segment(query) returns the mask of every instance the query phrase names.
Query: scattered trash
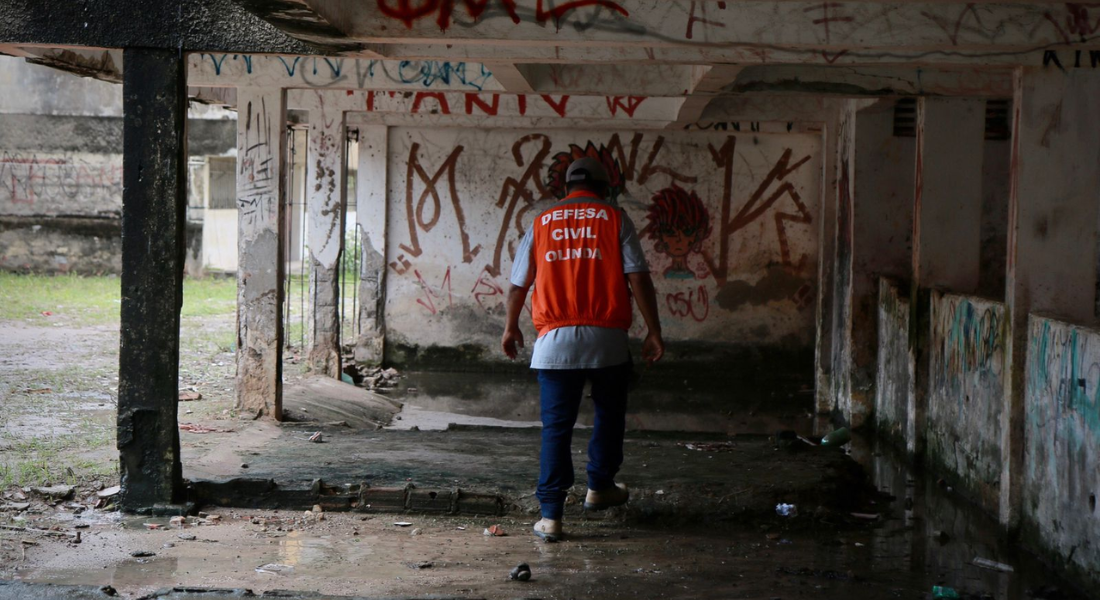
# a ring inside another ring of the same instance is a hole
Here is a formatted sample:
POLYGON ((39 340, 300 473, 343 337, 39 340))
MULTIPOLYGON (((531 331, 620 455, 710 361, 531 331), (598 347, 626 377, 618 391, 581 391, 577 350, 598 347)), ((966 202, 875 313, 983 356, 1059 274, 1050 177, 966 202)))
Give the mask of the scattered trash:
POLYGON ((521 563, 510 571, 509 577, 512 580, 525 582, 530 580, 531 576, 531 569, 527 563, 521 563))
POLYGON ((414 524, 410 522, 398 521, 400 522, 395 522, 394 525, 400 527, 408 527, 413 525, 414 524))
POLYGON ((188 541, 194 541, 198 538, 194 534, 182 533, 177 536, 179 540, 188 541))
POLYGON ((153 530, 157 530, 162 529, 162 525, 157 523, 145 523, 143 524, 146 529, 153 530))
POLYGON ((212 427, 208 427, 191 423, 181 422, 178 427, 182 431, 199 434, 214 433, 230 433, 235 431, 232 429, 228 429, 212 427))
POLYGON ((960 595, 954 588, 943 586, 933 586, 932 590, 933 598, 937 600, 943 599, 946 600, 955 600, 960 599, 960 595))
POLYGON ((275 574, 275 575, 293 570, 293 566, 289 565, 273 563, 269 563, 258 567, 254 571, 261 573, 275 574))
POLYGON ((507 535, 502 526, 498 525, 493 525, 483 531, 483 535, 488 536, 502 537, 507 535))
POLYGON ((107 498, 112 497, 120 493, 121 487, 117 485, 98 491, 96 495, 100 498, 107 498))
POLYGON ((186 522, 185 518, 181 516, 175 516, 170 519, 169 524, 173 527, 183 528, 186 522))
POLYGON ((984 558, 977 557, 971 562, 976 566, 987 569, 1005 572, 1014 572, 1014 568, 1009 565, 984 558))
POLYGON ((341 373, 341 377, 340 378, 342 382, 351 385, 355 385, 355 383, 353 379, 346 373, 341 373))
POLYGON ((677 443, 689 450, 704 452, 729 452, 737 449, 736 442, 705 442, 677 443))
POLYGON ((53 314, 51 311, 42 311, 41 314, 46 317, 53 316, 54 312, 53 314))
POLYGON ((323 439, 322 432, 318 431, 312 434, 308 439, 309 442, 318 443, 322 443, 323 439))
POLYGON ((197 401, 202 399, 202 394, 196 391, 180 391, 178 395, 178 401, 182 402, 191 401, 197 401))
POLYGON ((851 435, 848 429, 844 427, 837 429, 823 437, 821 441, 821 446, 826 447, 837 447, 842 446, 851 441, 851 435))
POLYGON ((655 490, 655 495, 663 495, 665 494, 664 490, 657 490, 656 492, 655 490))
POLYGON ((139 550, 137 551, 132 551, 130 554, 131 557, 138 558, 152 557, 156 555, 154 552, 143 550, 139 550))
POLYGON ((871 521, 878 520, 880 515, 873 513, 858 513, 854 512, 849 514, 853 517, 859 519, 871 521))
POLYGON ((464 526, 457 526, 456 529, 460 531, 465 531, 466 529, 466 527, 464 526))
POLYGON ((793 504, 779 503, 776 507, 776 511, 777 515, 787 517, 794 517, 798 515, 797 507, 793 504))
POLYGON ((416 536, 421 534, 422 532, 423 531, 419 528, 414 528, 410 533, 411 536, 416 536))

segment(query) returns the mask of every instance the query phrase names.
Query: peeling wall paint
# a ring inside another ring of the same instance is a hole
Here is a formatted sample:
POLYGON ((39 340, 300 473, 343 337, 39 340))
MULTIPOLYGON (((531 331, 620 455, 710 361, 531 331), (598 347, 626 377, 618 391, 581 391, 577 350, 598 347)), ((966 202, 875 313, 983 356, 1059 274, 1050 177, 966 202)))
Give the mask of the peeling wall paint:
POLYGON ((987 510, 996 513, 999 505, 1001 466, 1001 415, 1003 408, 1003 375, 1007 330, 1004 304, 968 296, 933 292, 931 302, 930 379, 926 426, 926 450, 929 463, 952 478, 963 491, 987 510))
POLYGON ((914 393, 914 362, 909 346, 909 330, 910 304, 907 295, 899 292, 898 283, 882 277, 879 281, 878 306, 878 338, 874 420, 878 432, 902 448, 907 446, 907 436, 910 398, 914 393))
POLYGON ((1078 579, 1100 585, 1100 509, 1096 507, 1100 492, 1100 429, 1100 331, 1033 315, 1029 319, 1025 403, 1022 523, 1027 540, 1047 549, 1055 560, 1069 568, 1078 579))
MULTIPOLYGON (((656 284, 665 337, 671 342, 689 340, 749 347, 809 348, 813 339, 813 305, 817 259, 817 216, 820 180, 820 136, 751 134, 531 131, 391 128, 388 145, 388 236, 377 220, 364 223, 364 233, 372 240, 386 239, 385 336, 395 351, 386 358, 397 362, 430 356, 429 348, 463 348, 454 359, 499 362, 499 336, 503 328, 504 301, 513 256, 526 226, 560 194, 565 167, 575 158, 588 153, 604 161, 612 175, 613 194, 637 226, 656 284), (689 206, 692 219, 676 220, 689 206)), ((636 338, 644 333, 644 323, 637 316, 631 332, 636 338)), ((532 343, 529 308, 522 316, 532 343)), ((363 207, 364 215, 378 208, 363 207)))

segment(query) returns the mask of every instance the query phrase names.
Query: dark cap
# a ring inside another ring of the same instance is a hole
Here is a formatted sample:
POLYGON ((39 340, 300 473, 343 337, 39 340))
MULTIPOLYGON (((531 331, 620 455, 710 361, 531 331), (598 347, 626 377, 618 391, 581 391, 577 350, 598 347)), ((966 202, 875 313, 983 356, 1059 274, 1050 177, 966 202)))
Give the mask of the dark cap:
POLYGON ((566 183, 600 183, 605 185, 610 183, 609 177, 602 163, 594 158, 584 157, 575 161, 568 167, 565 179, 566 183))

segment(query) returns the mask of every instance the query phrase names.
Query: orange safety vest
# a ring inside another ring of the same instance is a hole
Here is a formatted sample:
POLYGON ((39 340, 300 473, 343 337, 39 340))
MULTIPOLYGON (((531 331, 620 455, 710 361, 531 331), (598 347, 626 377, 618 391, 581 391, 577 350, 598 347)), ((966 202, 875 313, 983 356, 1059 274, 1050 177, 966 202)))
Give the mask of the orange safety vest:
POLYGON ((632 320, 632 307, 624 273, 620 237, 622 218, 621 210, 589 192, 582 191, 571 194, 535 218, 532 251, 536 269, 532 307, 533 321, 540 337, 553 329, 568 326, 593 326, 628 330, 632 320))

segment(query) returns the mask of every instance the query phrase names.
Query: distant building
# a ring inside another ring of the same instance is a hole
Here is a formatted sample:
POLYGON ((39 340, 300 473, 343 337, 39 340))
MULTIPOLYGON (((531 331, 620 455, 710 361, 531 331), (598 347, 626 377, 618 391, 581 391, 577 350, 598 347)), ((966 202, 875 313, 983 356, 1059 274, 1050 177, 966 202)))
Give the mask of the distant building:
MULTIPOLYGON (((0 270, 48 273, 117 273, 121 271, 122 150, 123 138, 122 86, 28 63, 22 59, 0 56, 0 87, 18 92, 0 95, 0 270)), ((202 229, 206 206, 219 207, 225 193, 232 207, 236 145, 236 116, 234 112, 192 102, 188 127, 188 144, 191 157, 187 237, 189 274, 200 274, 206 266, 234 269, 236 264, 235 233, 229 247, 232 263, 204 261, 202 249, 205 237, 216 243, 218 235, 205 236, 202 229)))

